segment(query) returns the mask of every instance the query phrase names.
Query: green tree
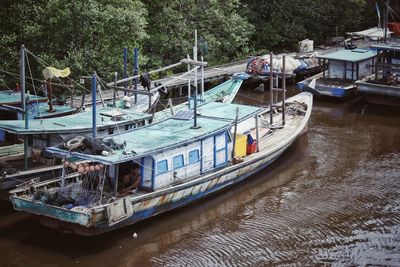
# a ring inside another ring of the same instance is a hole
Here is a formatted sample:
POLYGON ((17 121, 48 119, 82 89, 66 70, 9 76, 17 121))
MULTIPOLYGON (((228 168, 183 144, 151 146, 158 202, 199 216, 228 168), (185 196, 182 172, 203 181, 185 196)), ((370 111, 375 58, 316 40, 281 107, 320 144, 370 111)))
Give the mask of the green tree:
MULTIPOLYGON (((19 44, 24 43, 28 49, 50 65, 61 68, 70 67, 74 78, 91 73, 96 70, 100 75, 108 78, 114 69, 114 64, 118 64, 120 71, 122 67, 122 53, 123 47, 128 47, 132 52, 134 47, 140 47, 146 37, 146 20, 147 12, 143 4, 137 0, 86 0, 74 1, 64 0, 32 1, 24 0, 22 1, 8 1, 2 11, 11 19, 7 21, 2 20, 1 46, 7 47, 7 51, 1 51, 1 56, 8 63, 0 65, 2 69, 16 69, 18 65, 18 50, 19 44)), ((36 64, 35 73, 39 75, 44 66, 36 64)))
POLYGON ((250 34, 253 32, 253 27, 246 19, 238 14, 238 10, 242 7, 239 0, 227 0, 223 1, 211 0, 185 0, 159 1, 143 0, 149 12, 148 24, 148 33, 150 37, 147 41, 145 47, 145 52, 152 59, 151 66, 158 66, 174 62, 191 53, 194 42, 194 31, 197 27, 199 39, 199 55, 203 54, 206 60, 212 64, 232 61, 236 58, 246 56, 248 49, 248 42, 250 34))

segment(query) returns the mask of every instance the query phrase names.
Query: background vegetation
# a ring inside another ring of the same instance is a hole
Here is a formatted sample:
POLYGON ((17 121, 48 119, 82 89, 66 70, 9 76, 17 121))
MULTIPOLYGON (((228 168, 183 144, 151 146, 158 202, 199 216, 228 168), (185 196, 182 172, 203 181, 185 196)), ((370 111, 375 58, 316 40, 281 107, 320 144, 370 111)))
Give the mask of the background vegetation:
MULTIPOLYGON (((262 1, 256 0, 171 0, 167 1, 137 0, 3 0, 0 12, 0 69, 18 73, 18 50, 21 43, 48 64, 59 68, 70 67, 74 78, 91 73, 95 70, 107 80, 111 80, 115 65, 121 73, 123 47, 128 47, 131 53, 136 46, 140 49, 140 69, 149 69, 175 62, 192 51, 194 29, 198 28, 200 53, 211 64, 225 63, 251 55, 264 53, 268 51, 294 50, 300 40, 309 38, 320 44, 328 37, 343 34, 348 31, 361 30, 378 24, 374 1, 370 0, 279 0, 262 1)), ((31 61, 35 75, 38 79, 43 66, 31 61)), ((399 10, 398 1, 393 1, 392 9, 399 10)), ((10 77, 0 74, 8 82, 15 82, 10 77)))

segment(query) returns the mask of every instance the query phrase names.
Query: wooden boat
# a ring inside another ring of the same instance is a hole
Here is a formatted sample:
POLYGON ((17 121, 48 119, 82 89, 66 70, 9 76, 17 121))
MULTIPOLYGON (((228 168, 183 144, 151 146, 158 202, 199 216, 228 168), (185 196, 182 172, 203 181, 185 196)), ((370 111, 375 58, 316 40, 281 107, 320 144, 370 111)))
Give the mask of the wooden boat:
POLYGON ((372 74, 355 82, 357 88, 357 92, 365 93, 368 94, 367 99, 373 99, 373 96, 380 97, 384 100, 379 103, 390 102, 390 97, 392 97, 394 101, 392 102, 398 102, 398 98, 400 97, 400 83, 399 70, 398 68, 400 60, 399 53, 400 49, 397 43, 390 43, 388 44, 379 44, 371 45, 371 49, 376 50, 378 55, 376 62, 373 67, 372 74), (384 98, 386 98, 387 102, 384 98))
MULTIPOLYGON (((71 171, 71 163, 64 162, 63 176, 43 182, 32 181, 10 192, 10 198, 15 209, 39 215, 40 220, 44 225, 64 231, 84 235, 93 235, 113 230, 189 204, 237 183, 266 167, 277 158, 302 134, 306 131, 312 108, 312 94, 304 92, 286 100, 285 114, 279 108, 269 109, 233 104, 207 103, 194 112, 190 110, 179 112, 172 118, 121 134, 112 137, 115 142, 122 144, 126 141, 126 145, 121 149, 110 150, 99 153, 85 153, 84 147, 77 148, 53 147, 48 149, 48 153, 72 160, 70 156, 86 161, 90 165, 72 166, 79 171, 71 171), (129 171, 132 166, 140 166, 140 184, 138 190, 122 197, 118 194, 119 175, 129 171), (249 134, 256 138, 256 143, 248 144, 249 134)), ((111 141, 111 137, 102 139, 103 144, 111 141)))
POLYGON ((316 80, 315 88, 321 95, 330 97, 343 98, 354 94, 356 90, 355 81, 372 73, 370 66, 374 64, 376 57, 376 53, 374 50, 366 49, 358 49, 348 50, 341 50, 331 53, 317 56, 323 72, 306 79, 298 83, 297 82, 297 87, 301 90, 312 82, 311 81, 316 80), (325 66, 327 66, 327 70, 325 70, 325 66))
MULTIPOLYGON (((45 147, 57 145, 63 142, 72 136, 80 135, 89 136, 92 134, 92 112, 88 110, 73 115, 43 120, 34 120, 30 121, 29 129, 25 129, 23 121, 0 121, 0 128, 15 135, 22 136, 29 136, 28 140, 32 145, 29 149, 30 156, 37 156, 39 161, 43 163, 39 167, 8 174, 4 173, 0 178, 0 189, 4 190, 13 188, 22 181, 26 181, 33 178, 39 177, 44 180, 50 177, 58 177, 62 168, 61 161, 50 157, 45 151, 45 147)), ((102 137, 127 131, 131 129, 144 126, 154 122, 162 121, 171 116, 171 111, 170 109, 157 112, 153 114, 138 112, 131 109, 125 109, 121 106, 117 111, 111 107, 99 108, 96 114, 97 136, 102 137)), ((210 102, 214 102, 231 103, 239 90, 240 87, 246 77, 241 75, 234 75, 231 79, 217 86, 206 91, 199 105, 200 106, 210 102)), ((187 101, 172 108, 172 112, 176 112, 187 107, 187 101)), ((6 150, 2 154, 7 155, 6 150)))

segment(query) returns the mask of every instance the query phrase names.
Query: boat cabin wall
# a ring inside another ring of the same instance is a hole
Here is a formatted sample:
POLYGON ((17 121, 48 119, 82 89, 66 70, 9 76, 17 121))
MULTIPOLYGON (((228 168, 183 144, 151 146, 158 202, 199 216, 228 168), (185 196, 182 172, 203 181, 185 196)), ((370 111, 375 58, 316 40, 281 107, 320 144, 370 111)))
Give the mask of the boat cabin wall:
POLYGON ((373 66, 375 58, 364 60, 359 62, 355 62, 332 60, 331 59, 329 63, 328 78, 335 78, 347 80, 357 80, 361 78, 372 74, 373 70, 372 66, 373 66))
POLYGON ((155 164, 154 190, 170 185, 179 183, 188 178, 196 176, 200 174, 201 170, 201 142, 197 140, 197 142, 184 146, 165 151, 154 156, 155 164))
POLYGON ((201 174, 212 171, 217 168, 220 168, 229 163, 231 147, 230 139, 227 132, 223 132, 192 143, 188 145, 173 149, 154 155, 155 167, 153 190, 154 190, 182 182, 187 179, 193 178, 201 174))

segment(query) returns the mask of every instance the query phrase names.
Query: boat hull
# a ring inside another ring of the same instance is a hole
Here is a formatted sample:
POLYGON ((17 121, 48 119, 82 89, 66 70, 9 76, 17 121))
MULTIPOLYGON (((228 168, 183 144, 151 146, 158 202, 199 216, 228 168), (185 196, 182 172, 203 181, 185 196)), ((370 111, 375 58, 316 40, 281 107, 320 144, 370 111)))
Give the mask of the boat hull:
POLYGON ((134 212, 130 217, 121 222, 110 227, 102 209, 90 219, 85 215, 76 217, 74 212, 61 212, 49 211, 40 207, 43 204, 38 203, 33 206, 25 207, 18 201, 13 201, 15 210, 28 210, 36 214, 46 215, 46 217, 41 215, 39 219, 45 226, 65 232, 69 232, 80 235, 96 235, 139 222, 157 215, 177 209, 186 206, 225 189, 242 181, 261 170, 267 167, 281 155, 292 143, 292 141, 285 146, 266 157, 258 157, 251 161, 245 163, 246 166, 241 165, 232 166, 233 170, 220 171, 213 175, 204 178, 195 184, 189 183, 181 187, 177 187, 172 190, 151 194, 143 200, 138 201, 132 200, 132 208, 134 212), (90 223, 95 225, 87 227, 90 223), (96 219, 101 222, 95 222, 96 219))
MULTIPOLYGON (((321 95, 326 96, 338 98, 344 98, 354 94, 355 92, 355 86, 338 86, 328 85, 320 83, 317 80, 317 84, 315 86, 315 90, 319 92, 321 95)), ((306 80, 297 83, 297 86, 302 92, 304 87, 308 85, 310 81, 306 80)))
MULTIPOLYGON (((266 136, 265 139, 260 139, 260 152, 249 155, 243 162, 231 165, 226 165, 209 173, 205 173, 189 181, 145 194, 134 194, 115 200, 110 203, 94 206, 83 211, 71 210, 65 208, 50 205, 24 197, 22 188, 12 191, 10 197, 16 209, 40 215, 40 221, 45 225, 66 232, 70 232, 81 235, 96 235, 139 222, 160 214, 183 207, 217 193, 246 179, 261 170, 267 167, 275 160, 300 136, 306 132, 309 118, 311 113, 312 97, 311 93, 305 93, 309 100, 305 102, 308 106, 306 114, 301 119, 296 115, 292 125, 288 120, 287 124, 289 128, 288 132, 277 132, 276 139, 271 136, 266 136)), ((300 98, 294 101, 302 101, 300 98)))

